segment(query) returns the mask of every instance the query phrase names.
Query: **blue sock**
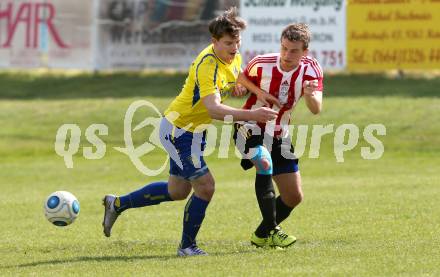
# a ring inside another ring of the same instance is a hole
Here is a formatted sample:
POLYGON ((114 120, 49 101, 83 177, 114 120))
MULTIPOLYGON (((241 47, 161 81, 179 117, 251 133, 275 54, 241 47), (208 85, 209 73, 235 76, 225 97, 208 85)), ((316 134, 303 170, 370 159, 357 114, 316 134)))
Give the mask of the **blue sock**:
POLYGON ((197 197, 193 194, 186 204, 185 209, 183 223, 183 228, 182 239, 180 247, 182 248, 186 248, 196 243, 196 237, 205 216, 205 212, 209 202, 197 197))
POLYGON ((120 197, 117 197, 115 201, 114 206, 117 212, 120 213, 130 208, 135 208, 153 205, 156 205, 162 202, 167 201, 172 201, 168 192, 168 182, 156 182, 145 186, 143 188, 120 197))

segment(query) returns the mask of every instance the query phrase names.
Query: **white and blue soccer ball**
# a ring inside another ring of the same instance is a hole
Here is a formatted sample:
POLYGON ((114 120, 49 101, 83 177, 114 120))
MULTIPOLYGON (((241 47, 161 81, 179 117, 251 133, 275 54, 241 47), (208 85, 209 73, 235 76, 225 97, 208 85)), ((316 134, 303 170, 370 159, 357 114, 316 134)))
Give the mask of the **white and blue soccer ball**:
POLYGON ((49 195, 44 205, 45 215, 48 220, 55 225, 61 227, 66 226, 74 222, 78 215, 80 211, 80 207, 79 203, 77 199, 74 195, 69 192, 65 191, 57 191, 49 195))

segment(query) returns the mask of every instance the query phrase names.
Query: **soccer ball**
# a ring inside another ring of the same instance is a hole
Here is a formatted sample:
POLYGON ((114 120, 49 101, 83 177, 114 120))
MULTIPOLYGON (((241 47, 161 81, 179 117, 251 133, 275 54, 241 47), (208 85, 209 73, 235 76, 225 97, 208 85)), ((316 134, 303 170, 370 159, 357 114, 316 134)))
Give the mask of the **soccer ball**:
POLYGON ((69 192, 65 191, 57 191, 49 195, 44 205, 45 215, 48 220, 55 225, 61 227, 66 226, 74 222, 78 215, 80 210, 80 206, 78 201, 74 195, 69 192))

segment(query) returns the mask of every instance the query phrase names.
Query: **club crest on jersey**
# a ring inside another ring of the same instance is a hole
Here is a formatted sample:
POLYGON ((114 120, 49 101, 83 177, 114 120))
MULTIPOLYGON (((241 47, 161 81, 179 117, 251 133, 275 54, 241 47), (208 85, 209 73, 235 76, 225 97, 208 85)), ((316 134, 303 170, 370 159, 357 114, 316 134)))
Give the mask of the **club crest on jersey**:
POLYGON ((280 86, 279 95, 278 97, 281 104, 286 104, 288 100, 288 97, 290 84, 286 79, 280 86))

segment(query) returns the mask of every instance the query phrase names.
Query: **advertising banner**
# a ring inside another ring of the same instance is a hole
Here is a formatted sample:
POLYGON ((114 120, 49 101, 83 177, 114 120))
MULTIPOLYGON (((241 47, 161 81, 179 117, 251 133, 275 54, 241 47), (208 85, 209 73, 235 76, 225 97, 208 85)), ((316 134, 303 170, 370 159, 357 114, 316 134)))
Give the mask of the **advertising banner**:
POLYGON ((99 14, 99 30, 97 60, 100 69, 114 68, 119 69, 174 69, 187 70, 192 61, 201 50, 209 44, 211 40, 208 28, 209 21, 215 17, 215 13, 219 7, 219 1, 199 0, 188 1, 184 0, 180 1, 127 0, 123 1, 117 0, 101 0, 99 14))
POLYGON ((255 56, 259 54, 275 52, 280 52, 280 35, 284 27, 292 23, 305 23, 309 25, 312 33, 312 39, 309 46, 310 54, 316 58, 325 69, 343 69, 346 63, 345 58, 346 39, 345 36, 345 1, 341 0, 271 0, 264 1, 253 0, 242 0, 240 8, 242 17, 248 22, 248 28, 243 32, 242 54, 246 63, 255 56))
POLYGON ((440 1, 436 0, 349 0, 347 20, 347 38, 348 70, 375 70, 398 69, 440 69, 440 1))
POLYGON ((91 69, 93 65, 92 33, 93 1, 83 0, 68 1, 58 0, 0 0, 0 67, 13 68, 33 68, 37 67, 62 68, 74 68, 91 69))

